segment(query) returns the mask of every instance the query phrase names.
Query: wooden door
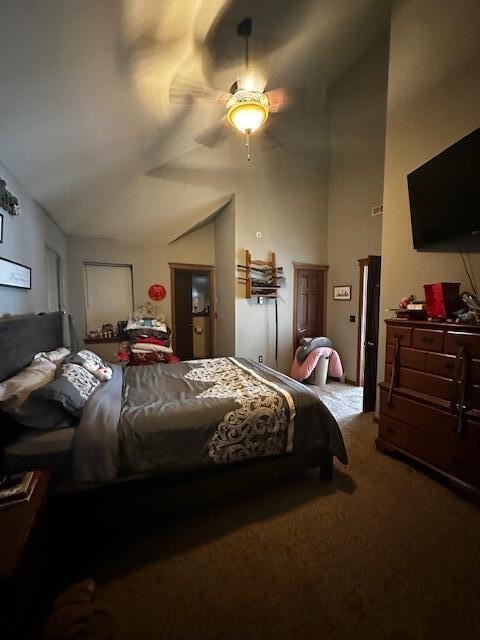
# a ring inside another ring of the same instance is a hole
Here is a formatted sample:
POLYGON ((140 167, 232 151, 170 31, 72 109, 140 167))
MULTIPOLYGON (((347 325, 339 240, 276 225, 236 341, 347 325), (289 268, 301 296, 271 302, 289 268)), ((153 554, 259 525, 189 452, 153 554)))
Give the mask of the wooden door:
POLYGON ((174 295, 174 303, 175 307, 174 311, 175 323, 174 329, 175 333, 175 347, 176 355, 183 360, 193 359, 193 328, 192 305, 192 271, 184 269, 175 269, 173 273, 174 295))
POLYGON ((298 346, 300 338, 323 336, 325 329, 325 301, 326 285, 325 280, 328 267, 324 266, 294 263, 294 305, 293 332, 294 352, 298 346))
POLYGON ((368 256, 368 268, 365 323, 364 380, 363 405, 363 411, 374 411, 376 402, 377 374, 378 340, 379 322, 380 286, 381 262, 381 256, 368 256))

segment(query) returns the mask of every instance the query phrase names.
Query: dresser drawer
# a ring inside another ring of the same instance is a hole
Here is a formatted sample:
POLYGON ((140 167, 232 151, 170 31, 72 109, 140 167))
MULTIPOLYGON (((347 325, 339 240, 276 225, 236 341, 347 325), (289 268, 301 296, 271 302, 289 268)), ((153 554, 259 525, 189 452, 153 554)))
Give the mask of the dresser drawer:
POLYGON ((461 346, 466 346, 469 348, 471 357, 480 358, 480 334, 476 334, 465 332, 454 332, 448 331, 445 336, 445 353, 457 354, 461 346))
POLYGON ((457 421, 449 412, 397 395, 393 394, 391 406, 387 405, 387 391, 381 391, 380 411, 382 415, 410 425, 428 434, 461 448, 480 452, 480 423, 473 420, 464 420, 463 428, 461 434, 457 434, 457 421))
MULTIPOLYGON (((401 367, 397 371, 397 386, 413 390, 449 401, 451 400, 456 390, 451 379, 446 378, 419 371, 401 367)), ((389 383, 391 379, 392 365, 387 364, 385 370, 385 381, 389 383)))
POLYGON ((409 453, 430 465, 452 476, 475 486, 479 486, 479 464, 478 457, 462 449, 448 444, 417 429, 405 425, 381 414, 380 418, 379 433, 381 438, 386 441, 409 453))
POLYGON ((418 328, 414 328, 412 336, 412 347, 419 349, 424 349, 429 351, 442 352, 444 344, 444 332, 441 330, 435 330, 418 328))
MULTIPOLYGON (((425 370, 426 366, 427 352, 402 346, 399 351, 399 364, 402 366, 414 369, 425 370)), ((393 363, 394 355, 394 345, 387 345, 386 350, 386 363, 393 363)))
POLYGON ((393 344, 398 339, 402 346, 411 346, 412 327, 407 327, 395 325, 389 325, 387 328, 387 343, 393 344))
POLYGON ((449 378, 453 378, 455 368, 456 356, 443 354, 429 353, 426 356, 426 371, 433 374, 449 378))

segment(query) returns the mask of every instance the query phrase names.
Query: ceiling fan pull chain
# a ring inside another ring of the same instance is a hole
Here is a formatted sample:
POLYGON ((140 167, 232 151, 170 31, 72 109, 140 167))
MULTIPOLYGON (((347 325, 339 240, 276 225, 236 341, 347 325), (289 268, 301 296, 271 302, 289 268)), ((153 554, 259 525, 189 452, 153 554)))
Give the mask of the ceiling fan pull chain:
POLYGON ((246 141, 245 145, 247 150, 247 161, 250 161, 251 159, 250 148, 250 130, 247 130, 245 136, 246 134, 246 141))

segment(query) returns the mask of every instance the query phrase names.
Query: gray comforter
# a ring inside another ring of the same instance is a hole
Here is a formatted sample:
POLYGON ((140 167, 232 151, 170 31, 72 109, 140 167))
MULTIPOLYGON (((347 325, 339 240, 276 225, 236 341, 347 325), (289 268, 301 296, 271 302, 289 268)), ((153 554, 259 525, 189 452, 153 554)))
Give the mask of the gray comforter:
POLYGON ((328 451, 347 464, 347 456, 342 437, 335 419, 312 390, 267 367, 242 358, 215 358, 215 359, 124 368, 114 364, 112 379, 97 390, 86 405, 73 443, 74 480, 81 482, 105 482, 127 474, 182 470, 227 463, 250 458, 311 450, 328 451))

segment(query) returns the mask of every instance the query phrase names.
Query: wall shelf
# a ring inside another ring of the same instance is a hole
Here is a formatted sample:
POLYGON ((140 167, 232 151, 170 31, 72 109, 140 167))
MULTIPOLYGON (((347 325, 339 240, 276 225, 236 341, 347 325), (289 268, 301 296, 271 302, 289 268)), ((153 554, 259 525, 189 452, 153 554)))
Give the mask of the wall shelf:
POLYGON ((276 299, 278 296, 278 289, 285 285, 285 278, 283 272, 283 267, 276 266, 276 257, 273 251, 270 255, 270 260, 254 260, 247 249, 245 252, 245 264, 241 265, 237 265, 237 270, 242 274, 237 276, 237 281, 245 285, 245 296, 247 299, 255 296, 265 298, 271 298, 276 299))

